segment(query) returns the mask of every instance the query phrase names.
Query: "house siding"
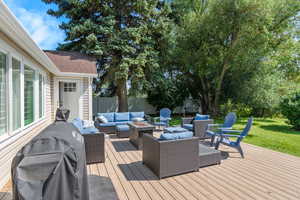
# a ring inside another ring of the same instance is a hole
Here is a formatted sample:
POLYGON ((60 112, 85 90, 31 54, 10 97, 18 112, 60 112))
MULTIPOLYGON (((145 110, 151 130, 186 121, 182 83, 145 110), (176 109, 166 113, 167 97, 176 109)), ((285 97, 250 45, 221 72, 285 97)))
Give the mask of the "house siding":
POLYGON ((24 58, 32 63, 37 67, 41 69, 45 72, 45 81, 46 79, 45 88, 45 117, 35 122, 28 127, 15 134, 10 136, 4 141, 0 141, 0 189, 4 186, 10 178, 11 172, 11 164, 14 157, 17 152, 27 143, 35 136, 39 133, 46 127, 53 122, 54 117, 53 104, 53 75, 39 64, 39 63, 31 58, 24 50, 20 48, 12 41, 2 33, 0 31, 0 41, 13 51, 20 55, 24 58))
POLYGON ((82 106, 83 110, 83 119, 86 120, 90 120, 89 105, 90 101, 89 100, 90 91, 89 90, 90 83, 88 78, 83 78, 83 96, 82 94, 83 102, 82 106))
POLYGON ((50 75, 49 79, 50 77, 49 83, 50 81, 50 91, 49 102, 50 100, 49 105, 50 105, 49 107, 47 106, 51 113, 51 120, 54 121, 55 119, 55 111, 56 111, 54 103, 54 78, 53 74, 50 74, 50 75))

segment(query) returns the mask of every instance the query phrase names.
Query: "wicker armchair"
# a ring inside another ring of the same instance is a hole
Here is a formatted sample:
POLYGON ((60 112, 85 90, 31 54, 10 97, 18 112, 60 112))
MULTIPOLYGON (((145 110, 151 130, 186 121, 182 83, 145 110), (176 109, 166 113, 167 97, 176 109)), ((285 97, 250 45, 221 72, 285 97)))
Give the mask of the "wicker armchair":
POLYGON ((194 131, 194 136, 198 137, 200 139, 207 139, 211 137, 207 135, 206 136, 206 131, 208 127, 208 124, 213 124, 213 119, 203 120, 194 120, 193 116, 188 118, 182 118, 182 122, 181 123, 182 127, 186 128, 187 125, 190 125, 191 129, 188 130, 193 131, 194 131))

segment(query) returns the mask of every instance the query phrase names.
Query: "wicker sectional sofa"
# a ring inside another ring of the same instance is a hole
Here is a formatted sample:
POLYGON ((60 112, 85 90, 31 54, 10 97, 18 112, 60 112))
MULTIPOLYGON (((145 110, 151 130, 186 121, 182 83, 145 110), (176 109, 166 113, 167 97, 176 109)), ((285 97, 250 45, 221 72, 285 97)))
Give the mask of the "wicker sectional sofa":
POLYGON ((97 113, 95 117, 95 127, 99 129, 100 132, 111 133, 116 133, 116 127, 119 125, 126 125, 131 122, 136 118, 142 118, 146 121, 147 117, 144 112, 110 112, 108 113, 97 113), (104 116, 108 121, 107 123, 101 123, 101 122, 98 117, 100 116, 104 116))
POLYGON ((105 162, 105 134, 94 127, 90 127, 84 128, 83 125, 83 120, 77 118, 73 120, 72 124, 76 127, 83 137, 84 138, 86 155, 86 163, 88 164, 97 163, 101 163, 105 162))

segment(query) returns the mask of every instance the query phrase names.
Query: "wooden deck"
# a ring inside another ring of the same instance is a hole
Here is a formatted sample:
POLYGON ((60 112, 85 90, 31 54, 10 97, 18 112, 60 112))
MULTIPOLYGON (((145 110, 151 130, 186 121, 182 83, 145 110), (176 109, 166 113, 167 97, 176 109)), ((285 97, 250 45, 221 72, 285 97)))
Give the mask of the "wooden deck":
MULTIPOLYGON (((212 200, 225 199, 234 199, 238 200, 255 199, 285 200, 290 199, 300 200, 300 158, 254 146, 253 145, 243 144, 245 155, 245 159, 241 159, 238 154, 231 149, 222 147, 222 151, 230 151, 227 159, 223 160, 221 165, 217 165, 199 169, 199 171, 171 177, 160 180, 146 167, 141 162, 142 156, 142 152, 137 150, 125 139, 112 138, 106 141, 106 162, 103 164, 88 165, 88 170, 89 174, 109 177, 112 181, 120 200, 142 199, 143 200, 168 200, 166 199, 191 200, 208 199, 212 200)), ((0 194, 0 200, 11 200, 10 187, 8 184, 0 194)))

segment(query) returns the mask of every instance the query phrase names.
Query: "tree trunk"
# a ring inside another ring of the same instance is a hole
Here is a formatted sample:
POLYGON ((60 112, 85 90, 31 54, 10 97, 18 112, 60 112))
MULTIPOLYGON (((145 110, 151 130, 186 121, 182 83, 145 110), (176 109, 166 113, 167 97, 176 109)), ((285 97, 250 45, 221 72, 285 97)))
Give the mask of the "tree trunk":
POLYGON ((223 62, 221 74, 220 74, 216 88, 214 99, 213 112, 214 115, 217 115, 219 110, 219 101, 222 88, 223 81, 225 74, 230 66, 230 63, 232 59, 232 54, 230 51, 235 48, 236 45, 238 40, 238 31, 236 31, 232 33, 232 40, 228 52, 229 50, 229 55, 226 57, 225 57, 223 62))
POLYGON ((128 104, 127 89, 126 80, 121 80, 117 82, 117 88, 118 104, 118 112, 128 112, 128 104))
POLYGON ((222 86, 223 80, 229 64, 227 59, 224 63, 221 74, 220 75, 217 85, 215 94, 213 108, 212 108, 213 110, 212 111, 214 115, 217 115, 218 113, 219 101, 222 88, 222 86))

